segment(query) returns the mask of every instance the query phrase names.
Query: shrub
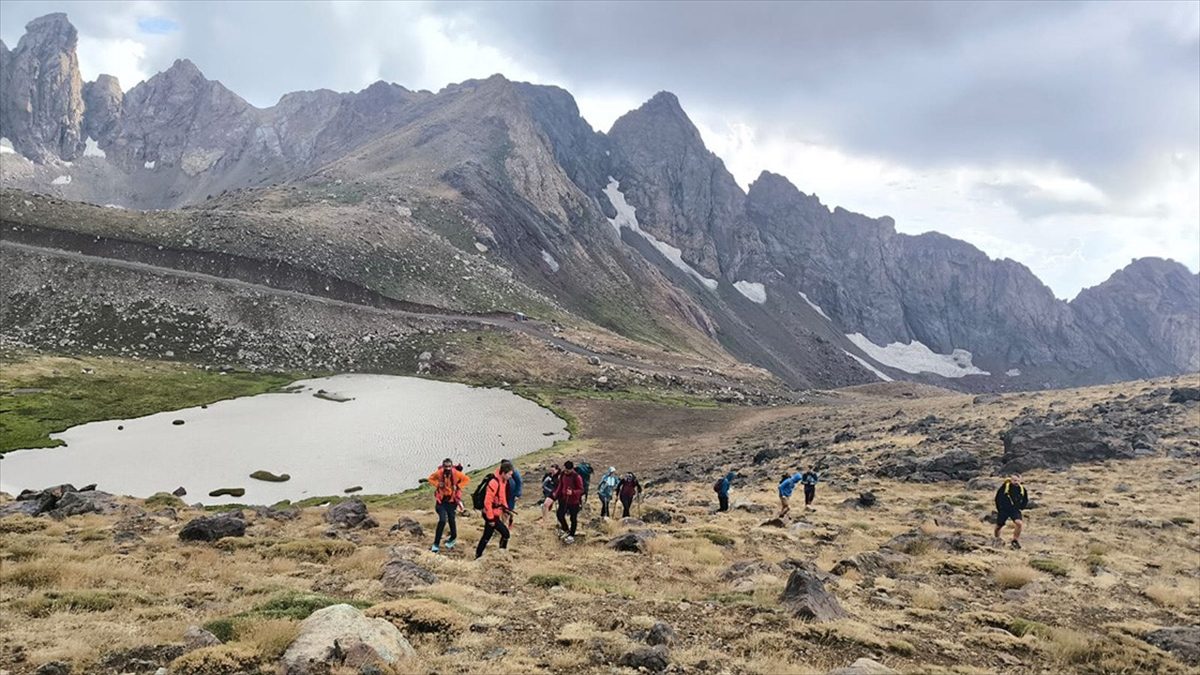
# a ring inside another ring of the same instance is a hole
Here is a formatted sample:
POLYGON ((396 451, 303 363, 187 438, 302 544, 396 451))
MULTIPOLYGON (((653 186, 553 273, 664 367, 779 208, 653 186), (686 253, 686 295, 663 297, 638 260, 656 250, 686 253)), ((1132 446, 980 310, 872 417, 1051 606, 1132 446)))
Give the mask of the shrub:
POLYGON ((994 572, 993 576, 998 586, 1004 589, 1015 589, 1022 588, 1033 580, 1035 576, 1034 571, 1028 567, 1016 565, 1007 565, 996 568, 994 572))
POLYGON ((62 567, 56 563, 45 561, 34 561, 8 566, 2 578, 4 582, 31 589, 49 587, 58 583, 62 577, 62 567))
POLYGON ((174 673, 216 675, 234 675, 235 673, 258 672, 259 657, 248 646, 237 644, 222 644, 196 650, 182 656, 171 663, 170 671, 174 673))
POLYGON ((736 541, 733 537, 721 532, 713 530, 702 530, 697 533, 713 544, 718 546, 727 547, 735 545, 736 541))
POLYGON ((1018 617, 1011 620, 1007 628, 1009 632, 1018 637, 1023 637, 1029 634, 1040 636, 1046 635, 1050 628, 1044 624, 1039 622, 1018 617))
POLYGON ((1069 569, 1066 563, 1055 559, 1045 558, 1038 558, 1030 561, 1029 565, 1037 570, 1048 573, 1054 576, 1065 577, 1069 575, 1069 569))
POLYGON ((294 621, 279 619, 252 620, 252 619, 238 623, 236 633, 238 642, 253 646, 261 657, 272 661, 281 657, 288 647, 296 638, 298 631, 298 624, 294 621))
POLYGON ((921 586, 911 593, 911 601, 913 605, 920 608, 933 610, 942 608, 943 602, 942 594, 936 590, 925 586, 921 586))
POLYGON ((203 628, 212 634, 222 642, 229 642, 233 640, 236 634, 234 620, 230 618, 218 618, 203 624, 203 628))
POLYGON ((0 534, 26 534, 42 530, 46 528, 47 524, 44 520, 40 520, 29 516, 17 516, 0 519, 0 534))
POLYGON ((916 651, 915 647, 910 642, 900 639, 888 641, 886 646, 889 651, 905 656, 912 656, 916 651))
POLYGON ((361 609, 368 607, 370 603, 352 600, 343 600, 317 594, 292 591, 279 595, 253 609, 248 615, 256 615, 268 618, 303 620, 315 611, 332 605, 346 603, 361 609))
POLYGON ((301 539, 277 544, 269 548, 269 553, 284 557, 315 562, 326 562, 332 558, 340 556, 347 556, 353 553, 356 547, 352 542, 334 539, 301 539))
POLYGON ((530 576, 527 581, 528 584, 541 588, 548 589, 557 586, 567 587, 578 581, 578 578, 573 575, 558 573, 548 573, 546 574, 535 574, 530 576))
POLYGON ((1177 607, 1186 605, 1189 599, 1186 591, 1177 587, 1164 584, 1154 584, 1144 589, 1143 594, 1158 605, 1166 607, 1177 607))

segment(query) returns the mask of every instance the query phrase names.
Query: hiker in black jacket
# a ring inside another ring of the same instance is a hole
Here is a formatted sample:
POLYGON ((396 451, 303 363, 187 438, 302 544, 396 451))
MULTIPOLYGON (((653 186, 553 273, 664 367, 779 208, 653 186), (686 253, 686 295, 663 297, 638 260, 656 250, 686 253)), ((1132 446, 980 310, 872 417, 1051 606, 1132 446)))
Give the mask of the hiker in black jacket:
POLYGON ((1023 522, 1021 510, 1028 506, 1028 492, 1021 482, 1021 476, 1013 475, 1001 485, 996 494, 995 499, 997 510, 996 526, 994 532, 994 543, 999 546, 1001 542, 1001 533, 1006 521, 1011 520, 1014 526, 1014 533, 1010 546, 1014 549, 1021 549, 1019 539, 1023 526, 1023 522))

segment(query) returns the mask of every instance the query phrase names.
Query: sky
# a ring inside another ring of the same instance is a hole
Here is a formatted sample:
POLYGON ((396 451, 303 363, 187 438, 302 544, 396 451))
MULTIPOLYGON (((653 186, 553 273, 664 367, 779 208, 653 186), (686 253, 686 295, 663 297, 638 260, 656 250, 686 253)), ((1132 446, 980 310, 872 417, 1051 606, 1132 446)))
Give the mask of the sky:
POLYGON ((64 10, 80 32, 79 59, 85 80, 102 73, 116 74, 125 90, 183 57, 257 106, 271 106, 286 92, 303 89, 358 90, 381 78, 414 89, 437 90, 450 83, 500 72, 511 79, 558 85, 573 93, 587 122, 600 131, 661 89, 675 92, 707 143, 745 188, 765 169, 781 174, 827 204, 875 216, 890 215, 901 232, 939 231, 970 242, 996 258, 1011 258, 1026 264, 1060 297, 1069 299, 1140 256, 1168 257, 1200 270, 1200 2, 860 2, 842 3, 598 2, 531 3, 316 2, 28 2, 5 0, 0 16, 0 36, 12 49, 30 18, 64 10))

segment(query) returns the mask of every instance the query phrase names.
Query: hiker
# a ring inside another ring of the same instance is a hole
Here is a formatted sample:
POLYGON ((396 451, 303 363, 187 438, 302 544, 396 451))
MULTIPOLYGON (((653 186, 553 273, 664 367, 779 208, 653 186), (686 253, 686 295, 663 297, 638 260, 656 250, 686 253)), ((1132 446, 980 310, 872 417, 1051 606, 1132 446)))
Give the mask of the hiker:
POLYGON ((718 512, 727 512, 729 508, 729 501, 728 497, 732 481, 735 476, 735 472, 731 470, 723 477, 717 480, 713 487, 718 496, 719 504, 718 512))
POLYGON ((602 505, 601 518, 607 519, 610 515, 610 504, 620 480, 616 472, 615 467, 609 467, 605 475, 599 480, 597 494, 602 505))
MULTIPOLYGON (((801 471, 791 475, 784 473, 781 478, 779 483, 778 490, 781 506, 781 510, 778 516, 781 519, 787 516, 790 511, 790 506, 789 501, 796 485, 802 481, 804 475, 801 471)), ((808 500, 806 491, 806 504, 808 500)))
POLYGON ((805 505, 806 509, 810 509, 811 505, 815 498, 815 493, 816 485, 820 478, 820 474, 816 471, 816 467, 811 467, 808 471, 803 473, 800 481, 804 487, 804 491, 805 505))
POLYGON ((577 525, 577 519, 583 497, 584 485, 582 478, 575 470, 573 462, 567 461, 563 466, 553 497, 558 501, 557 518, 562 534, 563 541, 569 544, 574 542, 577 525), (567 516, 571 517, 568 527, 567 516))
POLYGON ((544 522, 554 502, 554 494, 560 474, 560 468, 557 464, 553 464, 542 478, 542 488, 543 498, 541 518, 544 522))
POLYGON ((1022 482, 1021 476, 1014 474, 1007 479, 998 490, 995 496, 995 502, 997 509, 996 526, 994 532, 994 545, 1001 546, 1001 533, 1006 522, 1011 520, 1014 526, 1014 534, 1010 545, 1012 549, 1021 549, 1019 539, 1023 526, 1023 522, 1021 510, 1028 506, 1028 493, 1022 482))
MULTIPOLYGON (((522 496, 523 486, 523 482, 520 473, 516 470, 514 465, 512 475, 507 482, 507 492, 508 524, 511 527, 517 500, 522 496)), ((501 460, 503 462, 509 460, 501 460)))
POLYGON ((628 472, 621 480, 617 489, 618 497, 622 506, 622 518, 626 518, 630 517, 630 508, 635 497, 641 494, 642 488, 636 476, 632 472, 628 472))
POLYGON ((581 460, 575 469, 576 472, 582 480, 583 487, 581 504, 586 504, 590 488, 590 480, 593 470, 590 464, 585 460, 581 460))
POLYGON ((504 460, 493 474, 489 475, 473 493, 473 506, 482 512, 484 520, 484 531, 477 545, 475 558, 480 559, 494 532, 500 533, 499 549, 506 549, 511 534, 505 521, 510 513, 508 509, 507 484, 514 470, 511 462, 504 460))
MULTIPOLYGON (((460 490, 457 495, 457 509, 458 515, 465 516, 469 513, 468 512, 463 502, 462 495, 462 491, 460 490)), ((454 468, 461 473, 466 473, 463 465, 461 462, 456 464, 454 468)))
POLYGON ((435 538, 430 550, 434 553, 439 553, 444 527, 449 523, 449 537, 444 544, 447 549, 452 549, 456 542, 457 533, 456 524, 456 513, 461 504, 463 487, 469 483, 469 477, 455 466, 450 458, 446 458, 439 469, 435 470, 428 478, 429 484, 434 486, 435 510, 438 516, 438 521, 435 531, 435 538))

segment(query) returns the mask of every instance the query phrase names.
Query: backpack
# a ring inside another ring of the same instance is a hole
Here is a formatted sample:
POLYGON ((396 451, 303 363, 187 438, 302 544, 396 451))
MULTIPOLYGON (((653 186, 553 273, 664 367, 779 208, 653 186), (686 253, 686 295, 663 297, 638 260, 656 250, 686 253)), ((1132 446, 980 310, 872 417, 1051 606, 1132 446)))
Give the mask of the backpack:
POLYGON ((495 474, 490 474, 480 483, 472 494, 472 505, 475 510, 483 510, 485 507, 487 488, 495 478, 495 474))
POLYGON ((725 478, 720 478, 714 483, 713 488, 714 492, 720 493, 722 488, 722 484, 725 478))
POLYGON ((589 463, 585 462, 582 462, 575 467, 576 471, 581 477, 586 484, 589 481, 593 471, 589 463))

